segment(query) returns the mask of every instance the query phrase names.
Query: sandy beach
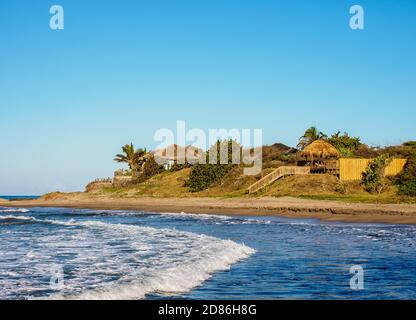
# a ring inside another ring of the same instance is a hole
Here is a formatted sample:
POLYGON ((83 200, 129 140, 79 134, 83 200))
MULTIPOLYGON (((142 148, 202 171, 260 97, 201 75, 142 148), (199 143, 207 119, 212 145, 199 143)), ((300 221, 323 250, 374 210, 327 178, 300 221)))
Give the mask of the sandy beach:
POLYGON ((291 197, 231 198, 224 199, 216 198, 152 198, 148 197, 138 198, 118 198, 96 197, 83 193, 75 193, 73 194, 64 194, 59 197, 49 199, 45 197, 35 200, 11 201, 0 200, 0 206, 21 207, 56 207, 125 210, 140 210, 154 212, 176 212, 255 216, 280 216, 292 218, 314 218, 329 221, 385 223, 406 224, 416 224, 416 204, 379 204, 351 203, 335 201, 317 200, 309 200, 291 197))

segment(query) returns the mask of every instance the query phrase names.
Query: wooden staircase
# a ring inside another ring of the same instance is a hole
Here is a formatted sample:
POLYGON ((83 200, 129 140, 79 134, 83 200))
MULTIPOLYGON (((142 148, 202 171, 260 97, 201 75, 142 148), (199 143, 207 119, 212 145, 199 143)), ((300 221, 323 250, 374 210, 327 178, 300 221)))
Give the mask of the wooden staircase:
POLYGON ((247 188, 249 194, 254 193, 265 187, 275 181, 285 176, 290 175, 302 175, 310 173, 310 167, 308 166, 303 167, 295 166, 281 166, 250 186, 247 188))

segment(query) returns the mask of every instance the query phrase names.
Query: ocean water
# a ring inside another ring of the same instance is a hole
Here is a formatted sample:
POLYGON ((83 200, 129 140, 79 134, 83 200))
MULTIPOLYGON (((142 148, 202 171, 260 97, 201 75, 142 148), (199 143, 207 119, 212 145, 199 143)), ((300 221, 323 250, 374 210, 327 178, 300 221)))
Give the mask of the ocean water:
POLYGON ((23 195, 25 196, 19 195, 0 195, 0 199, 13 200, 31 199, 36 199, 40 197, 41 196, 31 195, 23 195))
POLYGON ((156 213, 133 211, 83 210, 59 208, 0 208, 0 299, 231 299, 416 299, 416 227, 409 225, 353 224, 320 222, 316 220, 297 220, 273 217, 235 217, 174 213, 156 213), (351 265, 361 265, 364 271, 364 290, 351 290, 350 285, 350 269, 351 265))

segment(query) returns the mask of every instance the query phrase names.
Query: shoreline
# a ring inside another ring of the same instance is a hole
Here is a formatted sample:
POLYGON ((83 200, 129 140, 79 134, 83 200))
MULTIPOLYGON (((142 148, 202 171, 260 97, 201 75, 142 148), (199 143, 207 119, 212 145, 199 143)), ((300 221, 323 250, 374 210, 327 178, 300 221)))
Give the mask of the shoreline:
POLYGON ((138 198, 119 198, 97 197, 82 193, 76 194, 65 194, 55 199, 48 199, 42 198, 33 200, 11 201, 0 201, 0 206, 11 207, 60 207, 82 209, 115 210, 129 210, 159 212, 183 212, 187 213, 250 216, 278 216, 287 218, 314 219, 325 221, 332 221, 366 223, 412 224, 416 224, 416 204, 381 204, 353 203, 325 200, 312 200, 289 197, 282 197, 278 198, 268 197, 250 198, 246 197, 221 199, 222 198, 152 198, 148 197, 138 198))

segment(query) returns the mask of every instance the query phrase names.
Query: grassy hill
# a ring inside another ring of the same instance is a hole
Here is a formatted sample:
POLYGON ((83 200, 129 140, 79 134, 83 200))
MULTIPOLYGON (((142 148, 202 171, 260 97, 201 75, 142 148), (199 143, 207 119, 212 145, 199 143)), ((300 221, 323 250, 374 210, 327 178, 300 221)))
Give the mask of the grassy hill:
MULTIPOLYGON (((416 203, 416 197, 406 196, 398 196, 397 186, 391 181, 387 189, 380 195, 370 194, 364 190, 359 181, 341 183, 335 176, 322 174, 287 176, 278 180, 256 193, 248 195, 246 191, 249 186, 280 166, 296 165, 296 154, 297 150, 280 143, 267 146, 263 146, 262 153, 263 172, 256 176, 244 176, 242 166, 235 166, 220 176, 204 190, 192 193, 185 183, 189 179, 191 168, 186 168, 175 171, 166 171, 152 176, 146 181, 123 187, 113 187, 105 186, 90 190, 88 194, 123 198, 146 197, 256 197, 270 196, 274 197, 291 196, 315 199, 325 199, 360 202, 377 202, 388 203, 409 202, 416 203)), ((386 147, 383 150, 369 147, 363 144, 359 144, 358 148, 352 155, 356 157, 374 157, 384 152, 393 156, 411 158, 414 153, 414 146, 405 144, 401 146, 386 147)), ((344 143, 354 139, 346 135, 336 136, 331 139, 344 143)), ((206 179, 203 177, 210 177, 211 172, 205 172, 195 176, 199 179, 206 179)), ((192 190, 201 190, 202 188, 195 188, 192 190)))
POLYGON ((276 181, 262 190, 252 195, 248 195, 246 192, 247 187, 274 169, 268 168, 264 169, 262 175, 255 176, 244 176, 242 167, 235 167, 219 182, 213 185, 207 189, 199 192, 192 192, 185 186, 185 182, 188 178, 190 172, 189 168, 173 172, 167 171, 156 175, 146 181, 139 184, 121 188, 108 187, 92 191, 91 194, 99 196, 107 196, 119 198, 154 197, 218 197, 222 198, 233 197, 257 197, 270 196, 274 197, 291 196, 311 199, 334 200, 357 202, 382 203, 398 203, 403 202, 412 203, 416 202, 415 198, 409 197, 400 197, 396 195, 396 187, 392 184, 382 195, 372 195, 364 191, 359 181, 344 183, 341 193, 339 180, 335 176, 323 174, 288 176, 276 181))

